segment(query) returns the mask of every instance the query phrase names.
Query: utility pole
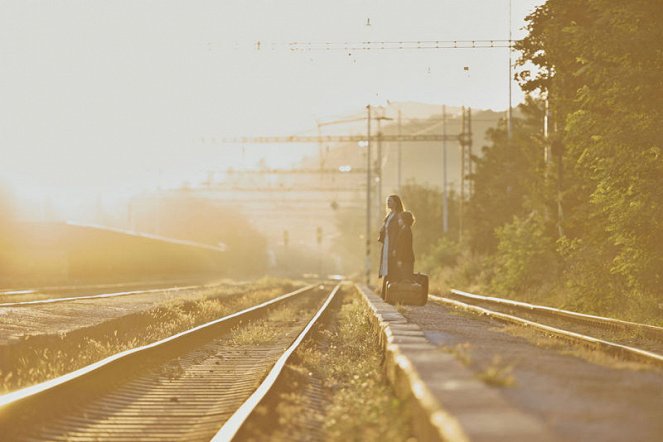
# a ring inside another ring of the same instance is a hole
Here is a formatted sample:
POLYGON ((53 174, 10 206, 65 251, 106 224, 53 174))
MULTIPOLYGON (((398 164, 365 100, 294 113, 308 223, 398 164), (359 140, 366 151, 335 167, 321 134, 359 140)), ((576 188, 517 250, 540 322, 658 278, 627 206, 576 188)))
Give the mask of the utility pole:
POLYGON ((466 113, 464 105, 461 109, 461 134, 462 138, 460 143, 461 153, 461 165, 460 188, 460 199, 462 203, 465 195, 466 164, 466 147, 467 143, 466 130, 466 113))
POLYGON ((376 199, 377 205, 377 218, 375 219, 380 219, 383 212, 382 209, 382 140, 381 121, 383 117, 381 114, 377 118, 377 127, 378 131, 377 136, 377 171, 376 169, 377 192, 376 190, 377 195, 376 199))
POLYGON ((320 122, 316 120, 317 130, 317 135, 320 140, 318 145, 319 151, 319 164, 320 170, 324 170, 324 145, 322 141, 322 137, 321 126, 320 122))
MULTIPOLYGON (((549 112, 550 112, 548 99, 546 96, 544 103, 544 110, 543 131, 545 148, 544 149, 544 161, 546 165, 551 161, 551 150, 549 140, 549 112)), ((545 169, 548 171, 548 168, 545 169)))
POLYGON ((512 13, 512 0, 508 0, 508 23, 509 31, 508 64, 508 100, 507 123, 507 138, 510 143, 512 136, 512 46, 511 48, 512 40, 512 25, 511 21, 512 13))
POLYGON ((472 131, 472 109, 470 106, 468 109, 467 123, 468 145, 467 143, 468 157, 468 163, 467 161, 468 171, 469 186, 468 193, 468 199, 472 197, 474 189, 473 172, 473 162, 472 157, 473 155, 472 150, 473 146, 472 131))
POLYGON ((382 113, 374 118, 377 120, 378 128, 377 141, 378 139, 377 166, 377 173, 376 171, 377 179, 377 208, 378 217, 382 212, 382 203, 383 205, 382 196, 382 142, 384 137, 382 133, 381 126, 381 120, 394 120, 391 118, 384 116, 384 108, 382 108, 382 113))
MULTIPOLYGON (((398 142, 398 194, 400 195, 402 191, 402 144, 400 140, 398 142)), ((398 132, 399 138, 402 134, 401 110, 399 107, 398 112, 398 132)))
POLYGON ((459 206, 459 240, 462 240, 463 230, 463 222, 466 194, 469 199, 472 192, 472 183, 468 180, 472 174, 472 143, 471 120, 471 108, 462 107, 462 117, 461 122, 462 128, 459 140, 461 149, 461 176, 459 206))
MULTIPOLYGON (((384 117, 373 117, 373 109, 371 105, 367 105, 367 133, 363 135, 358 134, 346 135, 324 135, 311 136, 305 135, 244 137, 212 139, 212 143, 243 145, 250 144, 313 143, 360 143, 360 146, 367 148, 366 171, 366 212, 365 253, 365 269, 366 283, 370 284, 371 248, 371 206, 372 202, 371 193, 373 184, 372 143, 371 120, 392 120, 392 118, 384 117)), ((415 134, 380 134, 379 142, 405 142, 423 142, 434 143, 442 141, 462 141, 463 134, 451 135, 446 135, 426 133, 419 133, 415 134)), ((354 118, 346 121, 357 121, 364 118, 354 118)), ((325 169, 320 169, 319 174, 325 173, 325 169)), ((352 173, 358 173, 359 169, 353 169, 352 173)), ((206 138, 202 138, 203 143, 208 142, 206 138)), ((320 126, 331 123, 319 123, 320 126)), ((337 124, 337 121, 330 124, 337 124)))
POLYGON ((366 285, 370 285, 371 263, 371 186, 371 170, 372 166, 371 161, 371 107, 369 103, 367 106, 367 163, 367 177, 366 200, 366 225, 365 262, 366 285))
POLYGON ((443 154, 443 208, 442 212, 443 218, 443 232, 446 234, 448 231, 448 200, 447 185, 448 181, 447 170, 447 150, 446 137, 447 133, 446 118, 446 105, 443 105, 443 116, 442 114, 443 124, 443 154))

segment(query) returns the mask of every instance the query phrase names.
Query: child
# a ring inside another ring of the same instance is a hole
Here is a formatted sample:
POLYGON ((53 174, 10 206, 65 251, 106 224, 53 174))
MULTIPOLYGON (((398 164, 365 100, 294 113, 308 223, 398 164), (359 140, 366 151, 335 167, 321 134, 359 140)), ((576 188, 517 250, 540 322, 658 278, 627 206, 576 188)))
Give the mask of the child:
POLYGON ((396 280, 411 280, 414 272, 414 257, 411 226, 414 224, 414 218, 411 212, 405 211, 399 214, 398 220, 400 228, 396 241, 395 252, 395 256, 398 270, 396 280))

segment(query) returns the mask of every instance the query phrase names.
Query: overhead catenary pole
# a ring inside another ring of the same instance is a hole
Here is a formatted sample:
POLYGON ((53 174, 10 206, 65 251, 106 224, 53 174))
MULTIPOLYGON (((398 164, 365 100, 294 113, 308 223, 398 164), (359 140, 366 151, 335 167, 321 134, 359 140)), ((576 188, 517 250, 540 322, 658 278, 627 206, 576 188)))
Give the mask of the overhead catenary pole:
POLYGON ((512 138, 512 48, 511 44, 512 40, 512 26, 511 19, 512 13, 511 9, 512 5, 512 0, 508 0, 508 24, 509 30, 508 63, 508 100, 507 123, 507 137, 510 142, 512 138))
POLYGON ((381 111, 375 118, 377 121, 377 157, 376 166, 377 206, 377 212, 379 216, 382 211, 382 192, 383 188, 382 181, 382 168, 383 164, 382 147, 382 142, 385 141, 385 137, 382 132, 381 123, 382 120, 393 120, 393 119, 384 115, 384 108, 380 107, 381 111))
MULTIPOLYGON (((398 194, 400 195, 402 191, 402 143, 399 138, 398 145, 398 194)), ((401 110, 399 107, 398 112, 398 136, 400 137, 402 134, 401 110)))
POLYGON ((448 185, 447 166, 447 151, 446 136, 447 132, 446 119, 446 104, 443 107, 443 113, 442 117, 443 121, 443 136, 444 136, 442 148, 443 148, 442 155, 443 153, 443 206, 442 210, 443 220, 443 232, 446 233, 448 232, 448 196, 447 189, 448 185))
POLYGON ((377 126, 378 131, 377 136, 377 160, 376 177, 377 195, 376 199, 377 205, 377 212, 378 220, 382 212, 382 140, 381 121, 384 117, 380 114, 377 119, 377 126))
POLYGON ((463 105, 461 122, 462 130, 459 138, 461 153, 461 178, 459 202, 459 240, 462 241, 463 236, 464 220, 465 200, 471 196, 473 185, 471 181, 472 169, 472 147, 471 108, 465 108, 463 105))
POLYGON ((369 285, 371 277, 371 207, 371 170, 372 166, 371 161, 371 107, 369 103, 367 106, 367 138, 366 142, 367 156, 367 177, 366 200, 366 212, 365 255, 365 268, 366 284, 369 285))
POLYGON ((467 124, 468 142, 467 140, 468 163, 467 162, 468 170, 468 199, 472 197, 474 190, 473 167, 473 155, 472 151, 473 147, 472 126, 472 108, 468 106, 467 124))
POLYGON ((316 121, 317 125, 317 135, 320 141, 319 142, 319 166, 320 170, 324 170, 324 153, 323 155, 324 146, 322 140, 322 136, 321 127, 320 123, 316 121))
POLYGON ((464 140, 465 135, 466 119, 465 108, 464 105, 461 109, 462 114, 461 115, 461 135, 460 144, 461 164, 459 205, 458 215, 459 229, 459 242, 463 241, 462 240, 463 230, 463 212, 464 208, 465 186, 465 138, 464 140))

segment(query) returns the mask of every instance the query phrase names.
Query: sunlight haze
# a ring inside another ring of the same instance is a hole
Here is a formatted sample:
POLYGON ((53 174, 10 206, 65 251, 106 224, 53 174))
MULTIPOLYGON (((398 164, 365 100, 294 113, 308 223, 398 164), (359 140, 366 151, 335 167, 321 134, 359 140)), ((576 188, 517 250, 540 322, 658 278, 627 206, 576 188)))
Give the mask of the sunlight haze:
MULTIPOLYGON (((262 146, 241 152, 235 147, 200 143, 202 138, 313 133, 316 119, 330 119, 360 113, 368 103, 415 102, 504 110, 507 106, 507 49, 378 51, 289 52, 284 44, 291 41, 330 42, 508 39, 507 1, 422 1, 418 2, 336 1, 252 1, 197 2, 4 1, 0 12, 0 180, 25 202, 32 201, 111 197, 142 190, 202 181, 208 172, 233 167, 255 167, 262 158, 273 167, 290 166, 311 150, 305 146, 262 146)), ((524 17, 539 1, 513 1, 513 38, 521 38, 524 17)), ((513 103, 519 103, 523 94, 514 86, 513 103)))

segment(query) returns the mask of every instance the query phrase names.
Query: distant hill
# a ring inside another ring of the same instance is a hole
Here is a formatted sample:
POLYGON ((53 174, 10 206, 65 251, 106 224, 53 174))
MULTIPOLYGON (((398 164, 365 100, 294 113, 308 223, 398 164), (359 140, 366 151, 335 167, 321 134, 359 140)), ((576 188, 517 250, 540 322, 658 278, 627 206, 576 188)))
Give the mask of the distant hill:
MULTIPOLYGON (((442 143, 416 142, 403 142, 401 147, 402 151, 401 162, 402 184, 411 181, 441 188, 443 184, 442 173, 443 168, 442 143)), ((381 114, 390 119, 381 121, 383 134, 398 134, 397 112, 394 108, 401 107, 401 134, 443 134, 442 105, 437 105, 406 102, 394 103, 381 114)), ((326 168, 335 168, 348 165, 354 168, 366 168, 366 149, 352 143, 339 144, 331 143, 322 147, 322 165, 326 168)), ((504 112, 497 112, 490 110, 472 111, 472 124, 473 154, 480 155, 482 146, 487 144, 485 134, 488 129, 496 127, 500 119, 504 118, 504 112)), ((383 189, 385 193, 396 190, 398 185, 398 143, 383 143, 382 150, 383 189)), ((449 187, 457 189, 460 181, 460 151, 458 142, 446 142, 449 187)), ((366 120, 360 120, 345 124, 329 125, 329 130, 323 126, 320 131, 324 134, 353 133, 366 133, 366 120)), ((461 109, 456 107, 447 107, 447 116, 446 133, 450 135, 457 134, 461 131, 461 109)), ((321 157, 306 157, 300 165, 305 168, 321 167, 321 157)), ((373 160, 377 158, 377 146, 375 142, 372 147, 373 160)), ((373 135, 377 135, 377 122, 373 122, 373 135)), ((359 113, 355 116, 359 119, 363 114, 359 113)))

